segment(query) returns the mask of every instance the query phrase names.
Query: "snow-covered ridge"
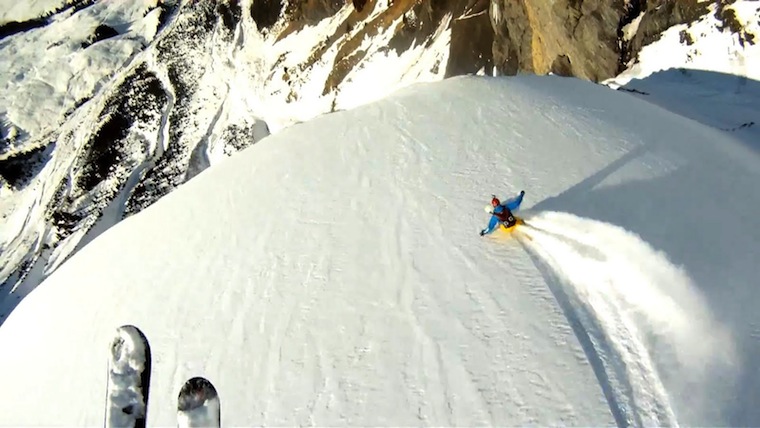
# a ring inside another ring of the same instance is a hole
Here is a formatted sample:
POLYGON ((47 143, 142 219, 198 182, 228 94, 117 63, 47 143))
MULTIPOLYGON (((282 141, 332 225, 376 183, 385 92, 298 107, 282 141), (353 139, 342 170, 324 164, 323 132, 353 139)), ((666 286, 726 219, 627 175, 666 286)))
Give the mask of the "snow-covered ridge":
POLYGON ((756 365, 760 352, 756 253, 760 236, 756 185, 760 176, 760 156, 728 133, 678 115, 624 93, 574 79, 523 76, 514 78, 459 78, 412 87, 383 100, 284 129, 200 174, 150 207, 114 226, 81 250, 20 303, 0 329, 0 367, 0 401, 8 407, 0 422, 10 425, 96 425, 103 421, 107 347, 117 325, 136 324, 150 340, 153 366, 148 421, 151 426, 175 425, 177 391, 187 379, 200 375, 212 381, 218 392, 225 426, 287 425, 352 426, 409 425, 756 426, 760 417, 753 395, 760 383, 756 365), (482 209, 493 191, 504 197, 527 190, 521 213, 530 225, 512 235, 477 236, 488 219, 482 209))
MULTIPOLYGON (((404 17, 388 22, 384 29, 354 48, 364 51, 364 64, 344 76, 343 81, 326 94, 323 89, 338 55, 347 55, 340 42, 323 50, 321 39, 333 33, 354 8, 348 4, 335 16, 282 37, 263 35, 248 12, 251 2, 169 2, 146 0, 135 2, 89 2, 68 5, 69 15, 54 14, 45 26, 6 37, 0 47, 10 59, 0 69, 7 86, 2 90, 9 102, 0 108, 2 126, 0 211, 5 220, 0 228, 0 244, 4 250, 0 276, 5 291, 14 293, 10 306, 77 249, 126 216, 138 212, 212 164, 286 126, 332 110, 361 104, 416 81, 442 78, 446 67, 433 67, 445 60, 448 41, 445 21, 429 39, 411 43, 404 52, 381 50, 404 17)), ((365 19, 379 17, 383 9, 377 9, 365 19)))

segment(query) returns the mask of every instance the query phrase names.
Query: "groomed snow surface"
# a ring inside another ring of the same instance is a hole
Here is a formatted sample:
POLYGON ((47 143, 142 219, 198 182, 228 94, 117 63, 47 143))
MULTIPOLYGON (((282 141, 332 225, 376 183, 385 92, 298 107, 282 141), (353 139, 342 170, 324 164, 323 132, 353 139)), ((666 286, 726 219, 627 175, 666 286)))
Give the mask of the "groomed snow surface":
POLYGON ((759 425, 760 412, 754 400, 760 383, 760 335, 758 243, 760 239, 759 153, 723 132, 682 117, 633 96, 574 79, 527 77, 509 78, 461 78, 414 86, 381 101, 287 128, 206 171, 144 211, 114 226, 81 250, 18 305, 0 329, 0 397, 3 425, 99 425, 103 421, 109 344, 116 326, 133 323, 147 335, 153 353, 148 422, 153 426, 176 425, 176 395, 186 379, 202 375, 213 382, 221 398, 222 424, 230 426, 567 425, 759 425), (527 193, 522 212, 531 226, 482 238, 476 233, 489 221, 482 209, 492 192, 507 198, 523 188, 527 193))

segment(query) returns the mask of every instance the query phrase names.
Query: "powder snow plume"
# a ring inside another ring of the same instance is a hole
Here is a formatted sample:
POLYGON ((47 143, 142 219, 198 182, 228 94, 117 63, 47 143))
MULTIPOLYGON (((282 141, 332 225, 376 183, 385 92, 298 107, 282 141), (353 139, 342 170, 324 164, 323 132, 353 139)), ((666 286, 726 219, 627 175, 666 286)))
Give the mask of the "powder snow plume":
POLYGON ((580 341, 595 371, 618 424, 640 426, 673 426, 695 418, 703 420, 720 416, 711 413, 710 398, 693 392, 710 390, 704 387, 717 377, 732 376, 735 359, 733 339, 716 323, 688 274, 670 262, 665 254, 654 249, 636 235, 618 226, 561 212, 542 212, 528 218, 529 225, 523 230, 528 239, 521 240, 545 275, 548 283, 580 341), (683 415, 678 412, 678 408, 699 409, 702 414, 683 415))

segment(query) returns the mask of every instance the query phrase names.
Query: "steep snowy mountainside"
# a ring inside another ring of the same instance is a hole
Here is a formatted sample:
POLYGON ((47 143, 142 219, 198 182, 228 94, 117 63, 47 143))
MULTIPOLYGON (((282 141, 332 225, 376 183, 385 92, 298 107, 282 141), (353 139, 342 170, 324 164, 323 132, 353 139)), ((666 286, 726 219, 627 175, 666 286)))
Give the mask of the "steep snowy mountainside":
POLYGON ((8 303, 0 303, 0 322, 17 301, 76 250, 119 220, 143 209, 212 164, 282 128, 332 110, 360 105, 413 82, 442 79, 446 73, 453 13, 410 2, 370 2, 360 11, 351 3, 342 4, 315 20, 312 12, 274 1, 275 21, 261 22, 260 3, 232 0, 185 2, 143 0, 135 2, 93 1, 68 3, 65 13, 54 14, 45 25, 8 36, 0 42, 1 53, 11 59, 0 66, 6 84, 0 91, 6 102, 0 109, 2 140, 0 144, 0 207, 4 220, 0 228, 0 248, 4 249, 0 269, 0 288, 8 303))
POLYGON ((2 123, 0 154, 4 156, 24 148, 29 141, 58 130, 69 115, 93 96, 98 89, 112 77, 115 71, 120 68, 153 39, 157 30, 157 19, 161 12, 155 5, 155 0, 128 2, 91 2, 66 9, 66 16, 57 16, 43 27, 16 34, 3 40, 0 45, 5 60, 0 64, 1 88, 5 101, 0 108, 2 123))
POLYGON ((754 392, 760 384, 760 326, 757 251, 760 238, 758 154, 722 132, 623 93, 576 79, 522 76, 513 78, 465 77, 412 86, 384 100, 289 127, 207 170, 146 209, 111 228, 73 256, 15 308, 0 331, 0 369, 0 401, 7 407, 0 422, 10 425, 96 425, 102 421, 106 350, 116 325, 138 324, 150 340, 154 356, 148 417, 150 426, 174 426, 177 391, 188 378, 200 375, 212 380, 220 394, 225 426, 297 425, 574 426, 757 426, 760 418, 754 392), (527 191, 521 214, 536 226, 514 235, 477 236, 488 220, 482 209, 493 191, 504 197, 527 191))
MULTIPOLYGON (((637 55, 626 64, 626 69, 619 75, 604 82, 614 87, 624 85, 632 79, 642 79, 655 72, 677 68, 683 68, 718 72, 760 80, 760 3, 752 0, 740 0, 738 1, 726 1, 704 2, 707 12, 694 21, 674 25, 663 32, 643 36, 644 41, 637 55)), ((641 26, 641 20, 648 13, 643 11, 639 18, 624 30, 624 40, 630 40, 647 33, 641 26)))

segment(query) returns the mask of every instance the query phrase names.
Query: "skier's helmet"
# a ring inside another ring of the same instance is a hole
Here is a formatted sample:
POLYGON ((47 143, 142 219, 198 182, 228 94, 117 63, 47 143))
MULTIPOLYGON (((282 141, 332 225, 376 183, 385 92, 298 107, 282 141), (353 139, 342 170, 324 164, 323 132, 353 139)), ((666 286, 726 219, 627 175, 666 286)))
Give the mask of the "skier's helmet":
POLYGON ((491 201, 492 206, 495 207, 499 206, 500 204, 500 203, 499 199, 494 196, 491 201))

